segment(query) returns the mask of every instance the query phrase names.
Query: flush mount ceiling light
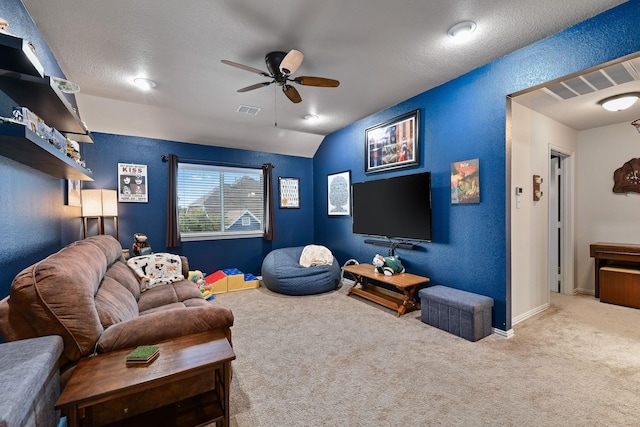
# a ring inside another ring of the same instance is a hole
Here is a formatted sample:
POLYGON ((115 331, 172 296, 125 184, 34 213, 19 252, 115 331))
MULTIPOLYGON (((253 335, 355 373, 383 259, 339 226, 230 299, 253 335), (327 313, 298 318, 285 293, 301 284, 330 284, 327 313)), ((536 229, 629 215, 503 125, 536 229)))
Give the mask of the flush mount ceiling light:
POLYGON ((475 22, 471 21, 464 21, 459 23, 458 23, 451 27, 448 32, 448 36, 454 38, 459 39, 463 39, 469 37, 475 30, 477 26, 475 22))
POLYGON ((144 78, 134 78, 134 83, 140 88, 144 90, 149 90, 156 87, 156 83, 152 80, 144 78))
POLYGON ((601 100, 599 103, 602 107, 609 111, 621 111, 626 109, 632 106, 640 97, 640 93, 636 92, 632 93, 626 93, 617 95, 601 100))
POLYGON ((318 119, 319 117, 317 115, 313 114, 306 114, 304 117, 304 119, 310 121, 314 121, 318 119))

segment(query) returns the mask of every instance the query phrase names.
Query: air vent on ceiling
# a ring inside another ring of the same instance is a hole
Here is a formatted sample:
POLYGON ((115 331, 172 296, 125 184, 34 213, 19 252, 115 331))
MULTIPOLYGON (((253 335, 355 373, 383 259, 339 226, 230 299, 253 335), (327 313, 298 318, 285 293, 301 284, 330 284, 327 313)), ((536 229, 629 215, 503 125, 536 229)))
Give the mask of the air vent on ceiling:
POLYGON ((240 105, 237 110, 240 113, 251 115, 257 115, 260 110, 260 108, 259 107, 255 107, 243 105, 240 105))
POLYGON ((568 99, 596 91, 634 81, 640 79, 640 75, 633 60, 617 64, 595 71, 585 75, 572 78, 546 87, 547 90, 551 92, 560 99, 568 99))

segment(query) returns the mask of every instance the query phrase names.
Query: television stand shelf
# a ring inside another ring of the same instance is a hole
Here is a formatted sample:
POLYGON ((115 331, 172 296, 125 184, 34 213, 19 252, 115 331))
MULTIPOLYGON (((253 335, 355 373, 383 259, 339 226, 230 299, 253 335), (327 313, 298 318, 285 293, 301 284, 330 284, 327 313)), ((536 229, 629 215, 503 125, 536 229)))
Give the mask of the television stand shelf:
POLYGON ((354 277, 354 283, 348 291, 347 295, 354 294, 397 311, 397 317, 414 310, 420 309, 420 304, 415 301, 415 291, 417 286, 428 283, 431 279, 424 277, 407 273, 395 274, 391 276, 386 276, 376 271, 374 266, 370 264, 356 264, 341 267, 343 271, 350 274, 354 277), (401 295, 391 292, 367 282, 368 280, 383 283, 394 287, 403 293, 401 295))

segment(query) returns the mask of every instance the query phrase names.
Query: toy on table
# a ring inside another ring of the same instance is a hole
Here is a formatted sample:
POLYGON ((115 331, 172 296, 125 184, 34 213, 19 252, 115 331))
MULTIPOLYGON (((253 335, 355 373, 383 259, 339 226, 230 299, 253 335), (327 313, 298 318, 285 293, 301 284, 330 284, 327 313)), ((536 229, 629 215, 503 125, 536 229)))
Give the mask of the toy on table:
POLYGON ((385 275, 386 276, 390 276, 397 273, 404 273, 405 270, 400 260, 397 256, 392 256, 384 257, 378 254, 376 254, 372 262, 376 271, 385 275))

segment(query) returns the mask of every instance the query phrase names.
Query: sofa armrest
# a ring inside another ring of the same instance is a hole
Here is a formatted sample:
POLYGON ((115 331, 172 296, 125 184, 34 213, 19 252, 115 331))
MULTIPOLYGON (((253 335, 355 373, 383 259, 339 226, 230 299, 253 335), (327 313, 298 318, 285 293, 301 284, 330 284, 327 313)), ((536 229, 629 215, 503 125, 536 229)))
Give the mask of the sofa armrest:
POLYGON ((189 265, 187 257, 181 255, 180 258, 181 258, 182 268, 182 273, 186 280, 189 276, 189 265))
POLYGON ((225 307, 207 306, 189 307, 156 312, 140 316, 134 319, 113 325, 106 329, 102 334, 97 343, 96 348, 97 353, 102 353, 144 345, 151 345, 162 341, 200 332, 212 330, 223 330, 231 344, 231 333, 230 328, 233 324, 234 319, 231 310, 225 307))

